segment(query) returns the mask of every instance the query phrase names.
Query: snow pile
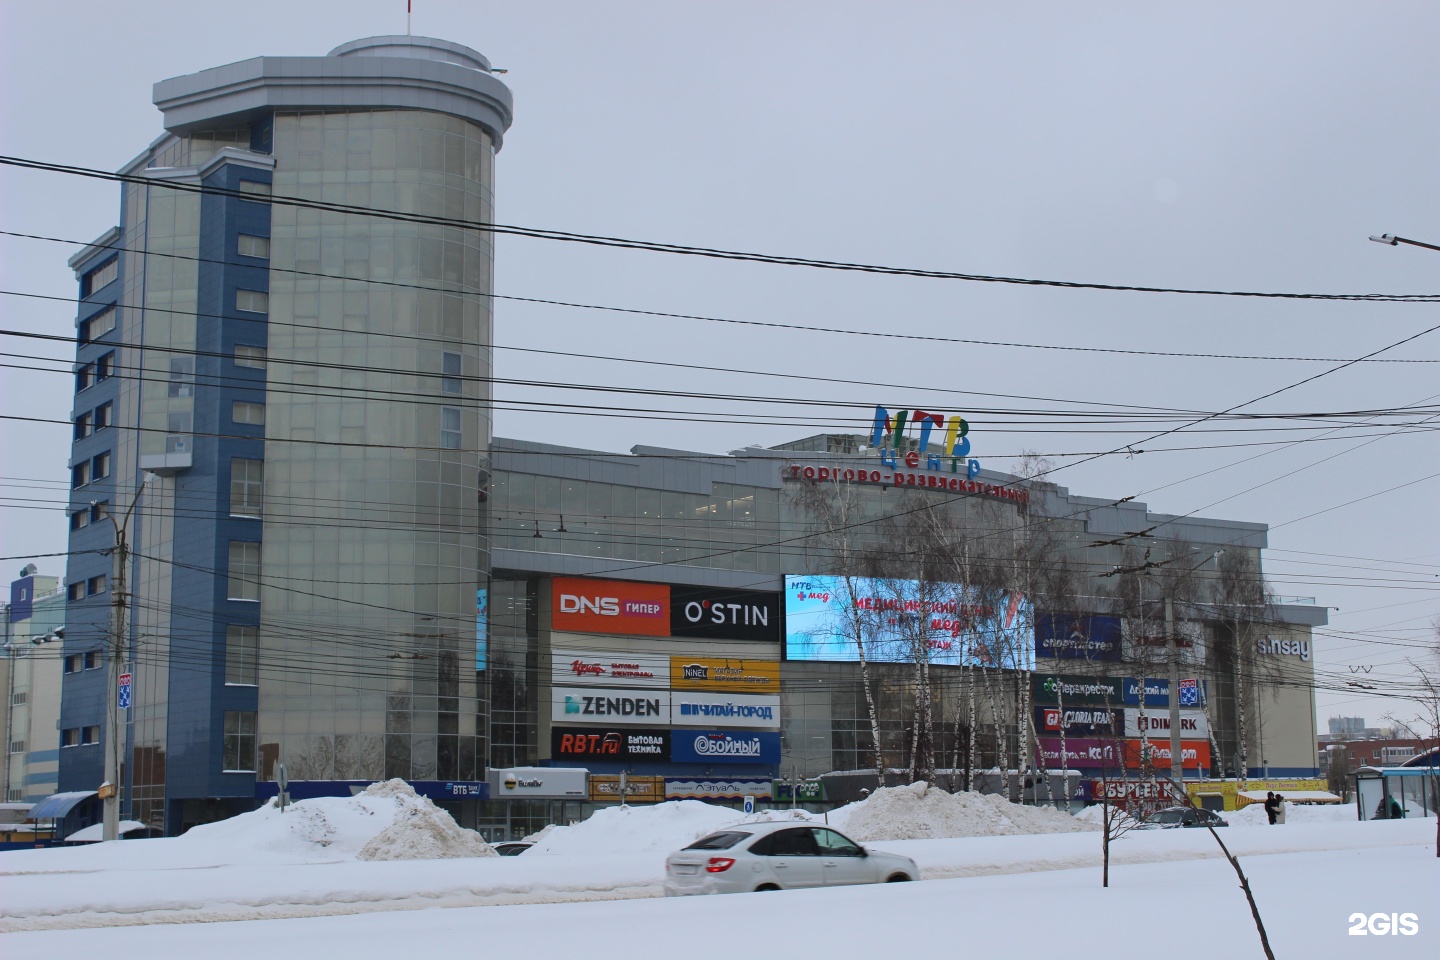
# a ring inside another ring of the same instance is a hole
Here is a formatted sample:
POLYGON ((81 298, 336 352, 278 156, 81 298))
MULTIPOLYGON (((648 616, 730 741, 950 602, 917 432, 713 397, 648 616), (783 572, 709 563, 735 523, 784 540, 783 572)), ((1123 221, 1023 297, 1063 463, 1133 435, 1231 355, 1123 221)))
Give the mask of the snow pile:
POLYGON ((900 840, 1083 832, 1097 829, 1095 824, 1077 820, 1066 813, 1051 808, 1023 806, 1011 803, 1001 796, 970 792, 950 793, 922 782, 904 786, 878 789, 866 799, 831 812, 828 820, 856 841, 900 840))
POLYGON ((473 857, 494 857, 499 855, 474 832, 458 826, 449 813, 439 808, 428 798, 419 796, 404 780, 395 780, 373 784, 361 796, 391 797, 396 805, 393 821, 362 846, 357 855, 357 860, 422 860, 473 857))
POLYGON ((744 819, 736 810, 695 800, 679 800, 644 806, 617 806, 601 808, 585 821, 569 826, 549 826, 526 838, 536 844, 524 855, 547 854, 606 854, 651 851, 667 853, 683 847, 705 835, 744 819))
MULTIPOLYGON (((1286 818, 1285 825, 1358 821, 1355 802, 1332 804, 1296 804, 1287 802, 1285 806, 1286 818)), ((1219 813, 1231 826, 1269 826, 1263 803, 1254 803, 1235 811, 1219 813)))
POLYGON ((421 859, 487 856, 495 854, 474 832, 461 829, 448 814, 399 779, 374 784, 354 797, 318 798, 293 803, 282 813, 273 801, 262 808, 215 823, 197 826, 170 842, 210 856, 253 858, 256 854, 277 856, 294 863, 359 859, 421 859))

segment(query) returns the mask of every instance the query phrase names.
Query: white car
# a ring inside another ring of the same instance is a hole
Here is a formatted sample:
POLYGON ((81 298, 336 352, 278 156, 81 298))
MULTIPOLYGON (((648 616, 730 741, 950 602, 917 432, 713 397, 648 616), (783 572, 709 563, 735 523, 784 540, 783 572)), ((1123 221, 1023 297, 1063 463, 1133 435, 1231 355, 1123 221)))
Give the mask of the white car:
POLYGON ((783 821, 763 823, 742 823, 707 836, 666 858, 665 896, 764 891, 870 883, 909 881, 920 878, 918 866, 909 858, 864 848, 830 827, 783 821))

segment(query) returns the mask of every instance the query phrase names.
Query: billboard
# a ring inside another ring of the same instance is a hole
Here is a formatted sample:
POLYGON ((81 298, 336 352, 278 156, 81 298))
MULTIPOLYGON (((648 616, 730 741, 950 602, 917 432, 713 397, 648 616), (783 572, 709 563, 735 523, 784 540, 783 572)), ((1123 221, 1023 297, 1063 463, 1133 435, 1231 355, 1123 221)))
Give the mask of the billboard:
POLYGON ((672 586, 670 590, 670 631, 672 636, 712 639, 751 640, 778 643, 780 639, 780 607, 778 595, 774 593, 694 587, 672 586))
POLYGON ((558 684, 576 684, 621 687, 667 687, 670 679, 670 659, 663 656, 647 656, 552 648, 552 681, 558 684))
POLYGON ((528 798, 557 798, 586 799, 589 794, 587 784, 588 772, 584 769, 545 767, 516 767, 512 768, 492 769, 489 773, 490 798, 495 799, 528 798))
MULTIPOLYGON (((1169 697, 1169 680, 1150 677, 1144 680, 1146 706, 1168 707, 1170 702, 1169 697)), ((1181 707, 1199 707, 1206 700, 1206 686, 1204 682, 1196 679, 1181 679, 1180 684, 1181 707)), ((1123 679, 1122 694, 1122 704, 1129 706, 1140 706, 1140 682, 1138 678, 1128 677, 1123 679)))
MULTIPOLYGON (((626 802, 660 802, 666 799, 665 781, 663 777, 655 776, 627 776, 623 796, 626 802)), ((620 775, 592 775, 589 779, 590 800, 594 802, 618 801, 622 799, 620 775)))
POLYGON ((691 779, 665 778, 665 799, 739 800, 748 795, 760 800, 772 799, 772 781, 768 780, 704 778, 691 779))
POLYGON ((679 657, 670 657, 669 678, 671 687, 676 690, 714 690, 761 694, 778 694, 780 689, 779 661, 735 658, 679 657))
MULTIPOLYGON (((1152 737, 1162 737, 1168 739, 1170 733, 1171 719, 1168 712, 1147 712, 1142 723, 1139 710, 1135 708, 1124 709, 1124 723, 1126 737, 1138 737, 1145 733, 1152 737)), ((1180 729, 1182 738, 1208 738, 1209 734, 1208 722, 1204 713, 1199 711, 1185 710, 1180 713, 1180 729)))
POLYGON ((556 760, 605 760, 628 761, 635 760, 668 761, 670 754, 670 731, 666 729, 646 729, 632 730, 592 728, 551 727, 551 757, 556 760))
POLYGON ((1088 706, 1071 707, 1068 703, 1063 708, 1052 706, 1038 706, 1034 708, 1036 731, 1042 735, 1053 735, 1063 731, 1067 736, 1114 736, 1124 728, 1125 718, 1121 710, 1088 706))
POLYGON ((552 580, 551 599, 551 628, 556 631, 647 636, 668 636, 670 632, 669 589, 667 585, 621 581, 557 577, 552 580))
POLYGON ((652 725, 668 723, 670 713, 670 695, 668 691, 658 691, 556 686, 552 688, 552 721, 564 723, 585 723, 639 725, 652 725))
POLYGON ((1116 617, 1084 614, 1056 613, 1039 613, 1035 619, 1035 646, 1037 655, 1043 658, 1076 659, 1099 661, 1119 661, 1123 651, 1123 633, 1120 619, 1116 617))
POLYGON ((1122 680, 1116 677, 1063 676, 1050 674, 1032 674, 1031 681, 1032 699, 1038 703, 1057 703, 1062 701, 1066 705, 1118 705, 1122 703, 1122 680))
POLYGON ((551 583, 551 627, 553 631, 650 637, 678 637, 778 642, 780 638, 780 601, 775 593, 556 576, 551 583))
POLYGON ((779 764, 781 757, 780 733, 776 732, 750 731, 713 731, 675 731, 672 736, 671 760, 675 762, 706 764, 724 763, 779 764))
POLYGON ((780 699, 778 695, 741 695, 718 692, 696 691, 674 691, 672 695, 671 722, 673 726, 701 726, 712 727, 718 724, 735 727, 777 729, 780 724, 780 699))
MULTIPOLYGON (((1122 760, 1127 769, 1140 769, 1143 765, 1144 740, 1133 738, 1126 739, 1102 738, 1070 738, 1065 739, 1066 766, 1081 768, 1109 767, 1119 769, 1122 760)), ((1181 740, 1182 766, 1187 769, 1211 766, 1210 742, 1204 740, 1181 740)), ((1060 765, 1060 737, 1041 737, 1037 739, 1043 764, 1048 768, 1060 765)), ((1149 740, 1150 763, 1153 768, 1164 771, 1170 767, 1168 740, 1149 740)))
POLYGON ((1028 638, 1029 604, 1021 593, 1010 591, 984 593, 976 588, 932 582, 854 577, 786 575, 786 660, 852 662, 859 660, 857 643, 863 643, 866 659, 873 662, 912 662, 927 655, 930 663, 1027 669, 1033 668, 1032 646, 1028 638))

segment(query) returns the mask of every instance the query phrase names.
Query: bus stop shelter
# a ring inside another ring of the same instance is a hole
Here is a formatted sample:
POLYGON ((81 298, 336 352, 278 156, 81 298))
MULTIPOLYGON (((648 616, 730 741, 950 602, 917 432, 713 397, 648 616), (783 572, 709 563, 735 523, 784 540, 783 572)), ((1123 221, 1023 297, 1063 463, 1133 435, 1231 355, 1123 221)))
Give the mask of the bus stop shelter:
POLYGON ((1361 767, 1355 774, 1358 820, 1367 820, 1435 817, 1440 806, 1440 785, 1435 767, 1361 767))

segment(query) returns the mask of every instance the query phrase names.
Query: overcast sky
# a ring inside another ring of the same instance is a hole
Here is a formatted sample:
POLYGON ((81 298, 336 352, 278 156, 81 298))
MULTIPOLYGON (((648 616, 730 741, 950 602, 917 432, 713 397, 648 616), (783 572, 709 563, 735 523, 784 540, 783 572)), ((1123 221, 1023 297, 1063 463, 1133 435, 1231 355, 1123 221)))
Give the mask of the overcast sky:
MULTIPOLYGON (((414 32, 469 44, 509 71, 516 116, 497 163, 497 219, 504 223, 808 257, 1011 276, 1137 285, 1270 291, 1440 293, 1440 253, 1366 242, 1376 232, 1440 242, 1440 7, 1432 3, 1156 4, 486 3, 415 0, 414 32)), ((509 237, 498 240, 497 293, 757 321, 1051 345, 1326 358, 1357 358, 1440 322, 1440 304, 1317 303, 1048 289, 853 274, 614 251, 509 237)), ((1266 563, 1278 591, 1338 608, 1318 646, 1321 667, 1393 672, 1440 611, 1440 446, 1434 433, 1359 437, 1353 427, 1318 442, 1106 457, 1054 475, 1077 494, 1138 498, 1155 511, 1264 522, 1274 527, 1266 563)), ((1114 404, 1220 411, 1331 368, 1335 363, 1172 358, 929 343, 599 313, 499 302, 496 344, 858 380, 854 387, 496 351, 497 376, 671 388, 969 411, 1017 402, 926 392, 938 388, 1114 404)), ((252 0, 243 6, 144 2, 76 4, 2 2, 3 154, 115 170, 162 132, 150 89, 157 80, 259 55, 321 55, 348 39, 405 31, 405 0, 252 0)), ((835 415, 682 399, 675 410, 786 416, 789 425, 498 413, 497 434, 614 450, 640 443, 717 452, 817 433, 795 421, 835 415)), ((6 458, 0 553, 12 577, 29 556, 63 551, 67 427, 0 420, 6 458)), ((88 241, 117 221, 115 185, 0 168, 0 228, 88 241)), ((1272 412, 1357 410, 1412 405, 1440 395, 1440 365, 1367 362, 1245 409, 1272 412)), ((1147 434, 1006 433, 972 413, 973 455, 999 470, 1024 448, 1055 455, 1109 449, 1147 434)), ((72 297, 67 246, 0 237, 0 289, 72 297)), ((70 416, 69 376, 4 368, 0 414, 62 419, 70 416)), ((4 328, 72 334, 74 305, 4 296, 4 328)), ((1315 435, 1190 431, 1155 447, 1247 443, 1315 435)), ((1389 706, 1321 693, 1319 716, 1356 712, 1374 724, 1389 706)), ((36 365, 15 355, 72 358, 62 346, 4 337, 5 364, 36 365)), ((1382 355, 1394 359, 1440 359, 1439 331, 1382 355)), ((500 399, 577 401, 576 395, 509 387, 500 399)), ((42 572, 64 574, 60 557, 37 558, 42 572)))

